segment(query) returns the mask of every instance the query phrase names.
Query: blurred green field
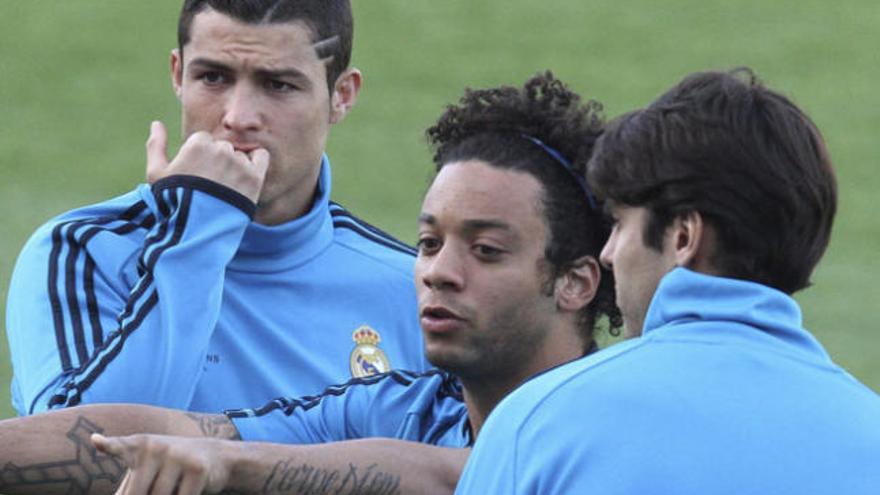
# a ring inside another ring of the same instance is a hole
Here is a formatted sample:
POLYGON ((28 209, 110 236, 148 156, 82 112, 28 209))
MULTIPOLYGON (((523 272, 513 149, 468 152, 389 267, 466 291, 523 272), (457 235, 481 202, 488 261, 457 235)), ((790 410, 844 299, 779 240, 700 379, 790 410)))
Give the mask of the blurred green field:
MULTIPOLYGON (((879 283, 880 223, 873 214, 880 180, 876 172, 880 108, 877 85, 880 76, 880 5, 874 0, 830 2, 813 0, 735 0, 721 3, 696 0, 555 0, 547 2, 524 0, 354 0, 356 28, 354 63, 365 72, 365 87, 354 113, 333 131, 328 149, 334 166, 334 198, 365 218, 408 241, 414 241, 417 210, 429 177, 429 159, 422 132, 439 114, 444 104, 459 98, 462 88, 521 82, 535 72, 549 68, 584 95, 604 102, 608 117, 645 104, 685 74, 700 69, 750 65, 772 86, 785 92, 809 112, 825 134, 837 166, 841 203, 831 247, 814 278, 815 286, 801 294, 807 326, 815 331, 835 359, 875 390, 880 390, 880 334, 870 312, 880 304, 879 283)), ((150 119, 165 120, 173 135, 179 131, 178 112, 168 79, 168 51, 173 47, 180 0, 63 2, 59 1, 2 2, 0 8, 0 208, 3 212, 0 257, 0 312, 5 313, 6 287, 18 251, 32 230, 56 213, 128 191, 143 175, 143 144, 150 119)), ((0 344, 0 418, 13 415, 7 385, 11 374, 4 338, 0 344)))

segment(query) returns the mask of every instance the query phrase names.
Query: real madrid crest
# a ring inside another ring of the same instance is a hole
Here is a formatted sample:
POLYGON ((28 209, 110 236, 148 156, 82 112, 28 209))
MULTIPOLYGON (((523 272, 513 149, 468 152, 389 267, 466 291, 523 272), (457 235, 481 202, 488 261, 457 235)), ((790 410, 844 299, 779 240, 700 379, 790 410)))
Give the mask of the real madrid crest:
POLYGON ((364 325, 353 331, 352 338, 356 345, 351 353, 350 360, 350 367, 352 376, 356 378, 368 376, 389 371, 391 369, 389 361, 383 350, 377 346, 381 340, 379 333, 368 326, 364 325))

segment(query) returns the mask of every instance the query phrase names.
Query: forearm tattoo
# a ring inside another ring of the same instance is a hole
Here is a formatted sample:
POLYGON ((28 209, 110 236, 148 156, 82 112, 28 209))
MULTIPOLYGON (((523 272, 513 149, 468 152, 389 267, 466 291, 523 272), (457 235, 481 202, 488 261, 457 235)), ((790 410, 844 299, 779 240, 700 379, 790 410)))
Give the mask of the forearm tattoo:
POLYGON ((261 493, 267 495, 282 494, 311 495, 315 494, 350 495, 392 495, 399 494, 400 476, 384 472, 374 464, 363 468, 350 463, 347 471, 324 469, 304 463, 296 463, 289 460, 277 462, 264 484, 261 493))
POLYGON ((100 454, 90 441, 91 433, 103 433, 103 429, 80 415, 73 427, 66 436, 73 443, 75 455, 70 459, 45 463, 19 466, 12 462, 8 463, 0 469, 0 485, 9 489, 20 488, 33 488, 49 485, 61 487, 58 491, 70 495, 88 495, 96 482, 105 481, 111 483, 114 487, 120 482, 125 470, 125 465, 120 461, 108 455, 100 454))
POLYGON ((207 437, 217 438, 231 440, 241 440, 240 434, 230 419, 222 415, 187 413, 186 416, 198 425, 202 434, 207 437))

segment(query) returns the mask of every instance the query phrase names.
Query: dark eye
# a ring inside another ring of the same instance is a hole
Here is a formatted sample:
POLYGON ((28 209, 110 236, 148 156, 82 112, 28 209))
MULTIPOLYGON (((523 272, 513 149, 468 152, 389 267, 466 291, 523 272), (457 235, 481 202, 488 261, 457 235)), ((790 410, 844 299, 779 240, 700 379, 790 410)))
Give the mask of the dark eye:
POLYGON ((418 240, 417 245, 418 250, 420 255, 424 255, 431 254, 437 251, 440 247, 440 241, 433 237, 423 237, 418 240))
POLYGON ((199 77, 199 79, 206 84, 210 86, 215 86, 224 84, 227 80, 226 76, 222 73, 218 71, 208 71, 203 73, 199 77))
POLYGON ((504 252, 500 249, 489 245, 483 244, 476 244, 473 249, 477 256, 485 260, 494 260, 501 256, 504 252))
POLYGON ((296 90, 296 86, 284 81, 278 80, 268 80, 266 83, 266 88, 274 92, 290 92, 296 90))

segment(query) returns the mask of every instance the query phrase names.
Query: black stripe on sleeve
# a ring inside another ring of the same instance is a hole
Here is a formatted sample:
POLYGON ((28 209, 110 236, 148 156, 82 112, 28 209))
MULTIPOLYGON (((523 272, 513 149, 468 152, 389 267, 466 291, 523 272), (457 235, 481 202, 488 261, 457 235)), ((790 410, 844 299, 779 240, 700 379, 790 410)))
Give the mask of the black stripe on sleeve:
POLYGON ((160 212, 164 211, 168 212, 162 214, 166 221, 162 221, 159 225, 154 235, 149 236, 146 240, 142 254, 139 256, 137 265, 139 276, 144 276, 149 270, 146 262, 150 256, 150 250, 160 242, 166 238, 169 225, 168 219, 171 210, 165 197, 165 192, 161 192, 155 195, 160 212))
MULTIPOLYGON (((96 264, 93 258, 87 254, 85 258, 85 264, 83 274, 83 289, 85 293, 86 308, 91 329, 92 346, 95 350, 102 344, 104 333, 95 288, 95 276, 96 264)), ((109 230, 113 234, 124 235, 139 229, 149 230, 155 223, 155 216, 149 211, 139 223, 134 221, 146 210, 146 202, 139 201, 120 216, 119 220, 126 222, 121 225, 109 230)), ((100 224, 106 223, 102 221, 91 227, 80 237, 78 244, 87 252, 87 246, 91 239, 100 233, 106 231, 100 224)), ((110 219, 107 223, 113 222, 110 219)))
MULTIPOLYGON (((156 305, 160 297, 154 288, 149 296, 137 309, 133 319, 125 324, 106 341, 90 362, 80 368, 83 372, 100 355, 99 361, 82 380, 69 383, 66 393, 54 396, 50 402, 50 406, 64 404, 68 407, 81 403, 82 395, 95 381, 122 350, 128 336, 139 328, 148 314, 156 305)), ((167 238, 167 221, 160 228, 165 227, 165 233, 158 235, 149 241, 138 263, 146 268, 146 273, 133 293, 125 310, 120 316, 120 324, 134 312, 144 293, 153 286, 153 267, 163 252, 179 243, 188 220, 192 199, 192 190, 184 188, 179 207, 175 209, 177 218, 171 236, 167 238), (151 250, 152 245, 159 242, 163 244, 151 250)), ((169 201, 173 205, 177 204, 177 196, 173 194, 169 201)), ((162 196, 164 192, 156 196, 162 196)))
POLYGON ((94 276, 96 265, 94 261, 90 256, 86 256, 84 275, 84 289, 86 297, 86 305, 92 332, 92 344, 94 349, 100 346, 103 340, 103 330, 95 291, 94 276))
MULTIPOLYGON (((121 327, 124 321, 129 318, 136 308, 139 301, 150 287, 152 283, 152 276, 147 274, 140 279, 134 288, 124 309, 117 318, 117 321, 121 327)), ((110 335, 111 339, 121 331, 121 329, 117 329, 110 335)), ((107 345, 106 343, 102 347, 101 351, 107 345)))
POLYGON ((308 410, 319 405, 324 398, 332 396, 339 396, 345 394, 347 390, 356 385, 372 385, 390 379, 404 386, 410 386, 416 379, 439 375, 444 376, 444 385, 440 395, 446 394, 445 380, 448 373, 437 369, 433 369, 423 372, 416 372, 401 370, 393 370, 389 372, 377 374, 359 378, 354 378, 342 384, 327 387, 321 394, 296 398, 283 397, 274 399, 261 407, 254 409, 242 409, 228 410, 222 413, 231 418, 260 417, 277 410, 288 416, 294 413, 297 409, 308 410))
POLYGON ((72 369, 71 360, 67 345, 67 341, 65 333, 63 311, 60 297, 57 286, 57 282, 59 269, 59 260, 62 249, 62 239, 61 232, 64 228, 66 224, 62 223, 57 225, 53 228, 51 236, 52 244, 49 260, 47 287, 52 314, 56 340, 56 345, 58 350, 63 372, 67 372, 72 369))
MULTIPOLYGON (((69 249, 73 250, 76 243, 74 239, 73 230, 81 225, 99 225, 109 223, 116 220, 121 220, 129 222, 146 210, 146 202, 140 201, 130 207, 118 217, 101 217, 90 220, 83 220, 60 223, 53 228, 51 235, 52 248, 49 256, 47 281, 48 297, 51 309, 56 340, 56 344, 63 373, 71 371, 73 367, 66 336, 64 320, 64 310, 58 288, 61 257, 65 239, 69 244, 69 249), (68 228, 68 235, 62 236, 64 228, 68 228)), ((67 278, 71 263, 67 263, 65 267, 65 285, 68 292, 68 303, 70 304, 71 281, 67 278)), ((72 321, 79 321, 77 315, 72 312, 71 317, 72 321)), ((82 349, 78 346, 77 352, 82 357, 82 349)), ((78 312, 78 303, 74 305, 78 312)), ((75 293, 75 280, 73 285, 75 293)))
POLYGON ((77 228, 83 225, 82 222, 71 223, 67 229, 65 237, 68 247, 68 252, 65 263, 65 287, 68 313, 72 327, 73 338, 79 364, 88 361, 88 352, 86 348, 84 327, 82 323, 82 315, 79 305, 78 294, 76 284, 77 277, 76 268, 77 262, 80 256, 81 248, 80 244, 76 242, 75 234, 77 228))
POLYGON ((177 220, 174 227, 170 241, 164 245, 153 250, 145 264, 148 271, 152 271, 159 257, 168 249, 178 244, 183 235, 187 222, 191 205, 193 191, 186 188, 183 192, 183 196, 181 204, 177 209, 177 220))
POLYGON ((155 307, 159 299, 158 292, 153 291, 144 303, 139 309, 134 319, 121 330, 118 341, 114 347, 107 353, 103 355, 99 362, 88 374, 84 379, 72 386, 73 394, 68 400, 64 395, 53 397, 53 401, 57 401, 55 405, 62 404, 66 401, 66 407, 71 407, 80 404, 82 399, 82 395, 104 371, 109 364, 116 358, 121 351, 128 336, 140 326, 148 313, 155 307))
POLYGON ((162 191, 154 191, 154 196, 157 203, 158 211, 162 218, 166 218, 171 215, 171 210, 162 191))

